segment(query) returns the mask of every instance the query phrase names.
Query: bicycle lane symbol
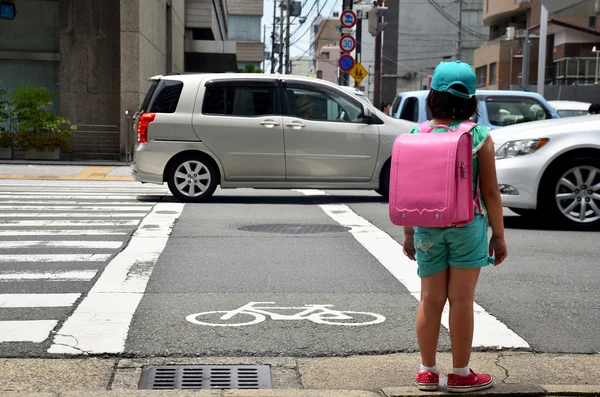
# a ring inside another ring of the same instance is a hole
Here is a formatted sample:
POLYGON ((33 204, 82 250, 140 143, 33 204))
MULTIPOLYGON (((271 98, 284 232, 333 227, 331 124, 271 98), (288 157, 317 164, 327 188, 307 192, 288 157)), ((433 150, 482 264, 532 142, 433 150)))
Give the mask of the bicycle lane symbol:
POLYGON ((186 320, 194 324, 219 327, 237 327, 257 324, 263 322, 268 316, 272 320, 287 320, 292 321, 307 320, 317 324, 348 326, 365 326, 383 323, 387 318, 379 314, 366 312, 344 311, 332 310, 333 305, 323 305, 315 304, 296 307, 259 306, 257 305, 274 304, 276 302, 250 302, 237 309, 226 311, 211 311, 191 314, 186 317, 186 320), (269 310, 288 311, 295 310, 300 312, 293 314, 284 314, 268 311, 269 310))

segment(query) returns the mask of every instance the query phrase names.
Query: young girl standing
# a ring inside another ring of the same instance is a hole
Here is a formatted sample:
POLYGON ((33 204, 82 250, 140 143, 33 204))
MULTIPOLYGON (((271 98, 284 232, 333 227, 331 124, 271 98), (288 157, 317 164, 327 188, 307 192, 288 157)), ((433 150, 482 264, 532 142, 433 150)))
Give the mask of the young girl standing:
MULTIPOLYGON (((405 227, 403 249, 406 256, 418 262, 418 274, 421 278, 421 297, 416 321, 417 337, 421 355, 421 366, 414 383, 422 390, 437 390, 439 383, 439 372, 436 362, 436 357, 442 312, 447 299, 450 307, 449 325, 452 350, 453 372, 448 374, 448 392, 470 392, 492 387, 492 375, 474 372, 469 366, 472 344, 474 324, 473 306, 475 289, 481 268, 491 263, 498 266, 507 257, 507 248, 504 238, 503 211, 496 174, 494 146, 487 127, 476 125, 470 132, 473 137, 473 182, 474 190, 479 187, 483 213, 476 214, 473 221, 461 227, 430 228, 420 227, 405 227), (488 244, 488 222, 493 232, 488 244)), ((440 64, 434 72, 427 104, 432 116, 431 126, 443 124, 454 130, 462 123, 477 112, 477 100, 474 95, 476 90, 476 75, 468 64, 457 61, 440 64)), ((444 129, 436 129, 432 132, 448 132, 444 129)), ((419 133, 417 127, 410 132, 419 133)))

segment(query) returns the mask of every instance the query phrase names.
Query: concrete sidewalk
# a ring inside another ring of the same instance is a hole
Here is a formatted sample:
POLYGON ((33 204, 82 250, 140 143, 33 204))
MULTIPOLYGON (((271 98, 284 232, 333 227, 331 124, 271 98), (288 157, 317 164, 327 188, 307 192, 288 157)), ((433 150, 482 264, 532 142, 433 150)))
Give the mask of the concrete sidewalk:
POLYGON ((125 163, 102 162, 28 162, 14 160, 10 161, 0 162, 0 179, 20 179, 43 180, 98 180, 121 181, 133 181, 131 174, 131 169, 129 165, 125 163))
MULTIPOLYGON (((137 391, 143 366, 176 364, 195 365, 270 365, 273 389, 216 391, 195 392, 194 396, 263 396, 352 397, 383 396, 390 397, 428 395, 446 395, 444 387, 438 392, 419 392, 411 383, 419 362, 419 355, 414 353, 371 356, 362 356, 327 358, 255 357, 224 358, 220 357, 124 359, 111 358, 13 359, 0 359, 0 397, 17 394, 23 396, 170 396, 189 395, 184 392, 137 391)), ((496 386, 481 394, 492 395, 513 395, 600 396, 600 355, 539 354, 527 352, 500 352, 496 353, 473 353, 471 364, 476 370, 494 374, 496 386)), ((444 374, 451 368, 450 353, 440 353, 438 364, 444 374)))

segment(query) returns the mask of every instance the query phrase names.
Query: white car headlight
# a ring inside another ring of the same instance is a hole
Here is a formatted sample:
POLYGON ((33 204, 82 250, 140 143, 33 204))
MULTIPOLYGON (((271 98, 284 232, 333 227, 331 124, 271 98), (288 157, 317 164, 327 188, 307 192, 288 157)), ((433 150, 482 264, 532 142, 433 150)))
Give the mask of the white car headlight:
POLYGON ((500 159, 511 158, 519 156, 527 155, 533 153, 548 143, 549 139, 545 138, 541 138, 539 139, 531 139, 523 140, 511 141, 504 143, 501 147, 497 149, 495 155, 496 159, 500 159))

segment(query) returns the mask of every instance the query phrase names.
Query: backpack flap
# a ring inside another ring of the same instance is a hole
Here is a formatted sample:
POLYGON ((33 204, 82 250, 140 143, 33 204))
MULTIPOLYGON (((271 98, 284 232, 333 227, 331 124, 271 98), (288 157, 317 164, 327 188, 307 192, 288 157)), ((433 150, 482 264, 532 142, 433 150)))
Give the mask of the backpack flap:
POLYGON ((398 136, 393 147, 391 169, 389 211, 391 220, 395 225, 406 226, 447 227, 467 219, 471 212, 471 221, 473 216, 472 203, 472 135, 468 132, 405 134, 398 136), (465 209, 464 194, 468 194, 469 210, 465 209))

